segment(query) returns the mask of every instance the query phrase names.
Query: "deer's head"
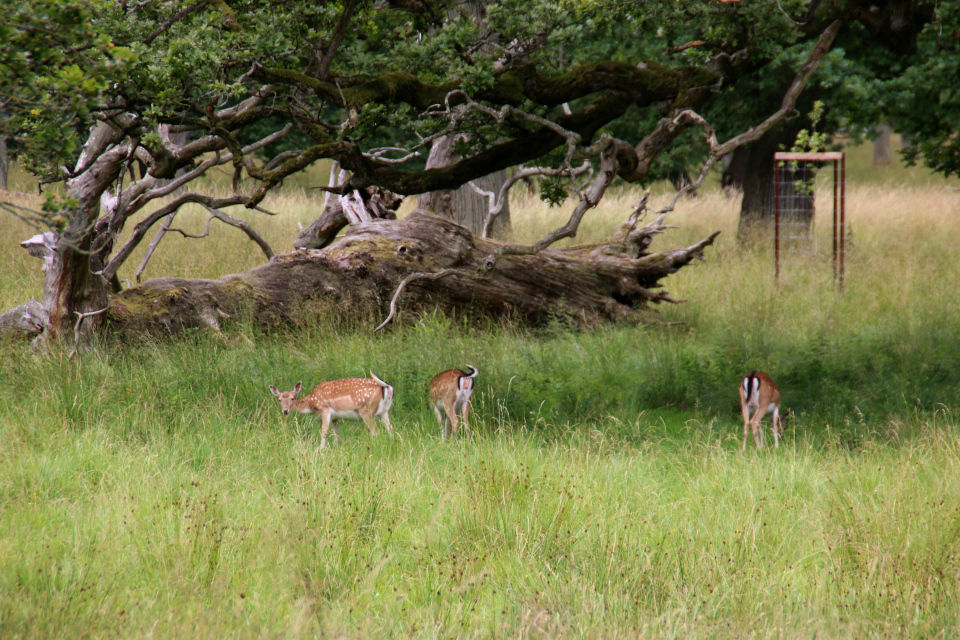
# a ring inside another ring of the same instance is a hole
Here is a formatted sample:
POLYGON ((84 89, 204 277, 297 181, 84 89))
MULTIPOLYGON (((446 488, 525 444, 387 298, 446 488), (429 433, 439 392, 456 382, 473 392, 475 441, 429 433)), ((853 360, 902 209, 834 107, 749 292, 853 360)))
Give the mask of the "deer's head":
POLYGON ((294 406, 297 394, 299 393, 302 388, 302 382, 298 382, 291 391, 284 391, 282 392, 272 385, 269 387, 271 391, 278 399, 280 403, 282 412, 284 415, 288 415, 294 406))

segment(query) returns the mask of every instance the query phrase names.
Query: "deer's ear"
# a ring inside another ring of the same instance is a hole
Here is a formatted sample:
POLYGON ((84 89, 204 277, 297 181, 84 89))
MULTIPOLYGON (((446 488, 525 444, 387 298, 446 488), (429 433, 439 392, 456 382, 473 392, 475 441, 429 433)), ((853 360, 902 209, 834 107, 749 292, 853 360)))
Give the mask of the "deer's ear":
POLYGON ((300 392, 302 388, 302 382, 298 382, 295 386, 293 390, 294 394, 296 394, 300 392))
POLYGON ((273 394, 274 395, 279 397, 280 393, 278 389, 272 385, 270 385, 269 388, 273 394))

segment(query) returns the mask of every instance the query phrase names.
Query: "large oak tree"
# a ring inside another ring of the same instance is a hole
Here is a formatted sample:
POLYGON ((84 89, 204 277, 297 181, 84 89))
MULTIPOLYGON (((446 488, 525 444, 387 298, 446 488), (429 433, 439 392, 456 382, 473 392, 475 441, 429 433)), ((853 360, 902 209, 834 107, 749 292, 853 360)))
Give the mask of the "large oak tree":
POLYGON ((734 149, 761 136, 794 112, 796 100, 840 32, 865 28, 878 43, 907 51, 934 14, 934 2, 899 0, 878 7, 864 1, 719 1, 715 2, 546 0, 485 1, 481 19, 452 0, 307 1, 303 0, 28 0, 0 34, 0 113, 10 114, 0 135, 12 134, 28 166, 48 181, 65 181, 68 200, 50 204, 45 220, 54 230, 28 247, 46 260, 43 309, 22 309, 48 340, 76 340, 106 327, 179 328, 196 325, 213 327, 242 307, 260 309, 263 323, 290 321, 324 298, 385 310, 402 288, 411 301, 445 301, 493 311, 518 311, 534 320, 557 310, 587 322, 632 315, 649 301, 668 300, 658 281, 700 255, 712 237, 679 252, 648 253, 650 238, 664 230, 661 220, 637 229, 635 215, 607 245, 545 251, 558 239, 575 236, 580 221, 615 178, 640 183, 655 175, 661 157, 693 130, 701 141, 706 168, 734 149), (153 281, 121 293, 117 274, 138 242, 185 203, 200 203, 219 219, 259 238, 250 224, 224 212, 228 206, 255 211, 283 179, 322 159, 334 160, 345 172, 330 203, 355 230, 335 245, 277 257, 259 270, 220 281, 153 281), (408 222, 370 222, 383 209, 369 206, 374 193, 408 196, 455 188, 500 170, 549 176, 553 196, 566 179, 578 201, 569 222, 532 246, 471 241, 438 219, 416 215, 408 222), (739 83, 782 59, 785 51, 800 52, 784 72, 780 102, 719 142, 703 112, 723 97, 753 101, 739 83), (217 198, 192 189, 195 179, 224 164, 235 174, 233 195, 217 198), (457 141, 453 162, 428 169, 424 163, 432 143, 444 136, 457 141), (271 157, 261 157, 281 140, 297 140, 271 157), (646 123, 642 130, 621 127, 626 120, 646 123), (633 130, 628 140, 617 136, 618 130, 633 130))

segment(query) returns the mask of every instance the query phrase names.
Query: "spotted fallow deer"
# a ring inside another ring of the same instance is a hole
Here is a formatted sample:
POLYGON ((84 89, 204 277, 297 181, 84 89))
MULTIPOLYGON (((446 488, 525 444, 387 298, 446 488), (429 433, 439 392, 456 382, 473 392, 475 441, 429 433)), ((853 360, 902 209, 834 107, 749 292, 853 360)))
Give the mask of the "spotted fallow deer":
POLYGON ((462 418, 464 427, 469 434, 469 425, 468 418, 470 398, 474 387, 474 379, 478 372, 475 367, 468 365, 469 373, 458 369, 447 370, 435 376, 431 381, 429 387, 429 394, 431 405, 440 423, 442 438, 456 434, 459 425, 458 410, 462 418), (440 412, 441 406, 444 410, 445 416, 440 412))
POLYGON ((748 430, 752 431, 755 442, 758 449, 763 447, 763 429, 761 425, 762 418, 772 412, 771 430, 774 436, 775 447, 779 447, 779 438, 783 433, 783 418, 780 414, 780 407, 781 397, 779 389, 767 373, 759 371, 754 371, 744 378, 739 389, 742 413, 744 420, 744 436, 742 450, 746 450, 748 430))
POLYGON ((274 385, 269 387, 272 393, 279 399, 283 414, 288 416, 291 411, 307 414, 318 414, 322 417, 321 449, 326 446, 327 433, 332 423, 334 440, 339 444, 338 427, 338 419, 364 420, 372 436, 376 434, 375 418, 381 418, 389 434, 393 432, 388 415, 394 396, 394 388, 371 372, 371 378, 352 378, 323 382, 316 386, 310 394, 302 398, 296 398, 302 387, 302 383, 298 382, 292 391, 281 392, 274 385))

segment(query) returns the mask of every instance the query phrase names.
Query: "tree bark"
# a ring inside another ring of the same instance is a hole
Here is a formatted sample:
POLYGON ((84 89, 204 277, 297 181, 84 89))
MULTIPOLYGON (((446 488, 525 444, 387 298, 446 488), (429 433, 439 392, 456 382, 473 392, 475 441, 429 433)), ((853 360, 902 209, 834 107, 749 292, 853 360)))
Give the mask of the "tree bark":
POLYGON ((0 190, 7 190, 8 182, 9 168, 10 164, 8 147, 6 139, 0 136, 0 190))
POLYGON ((872 164, 876 166, 879 165, 889 165, 892 161, 890 146, 892 127, 887 124, 881 124, 876 128, 880 135, 873 141, 873 149, 872 164))
MULTIPOLYGON (((418 208, 452 220, 458 224, 467 228, 476 236, 482 236, 484 221, 489 210, 489 200, 468 185, 464 185, 458 189, 429 192, 418 197, 418 208)), ((452 165, 459 159, 454 150, 454 136, 444 136, 433 143, 426 165, 426 169, 440 168, 452 165)), ((501 170, 474 180, 474 184, 481 189, 498 195, 507 178, 506 171, 501 170)), ((504 239, 509 235, 510 227, 509 201, 506 201, 500 213, 494 218, 490 234, 493 238, 504 239)))
MULTIPOLYGON (((312 223, 301 230, 294 242, 294 249, 321 249, 332 243, 340 231, 351 223, 343 210, 342 197, 330 197, 322 214, 312 223)), ((368 217, 372 220, 396 220, 395 212, 402 201, 402 197, 377 187, 368 187, 360 193, 368 217)))
POLYGON ((226 320, 244 318, 265 329, 323 321, 334 317, 361 318, 385 316, 390 300, 402 280, 412 274, 432 275, 444 270, 453 270, 446 277, 413 279, 400 300, 402 309, 410 311, 439 305, 448 309, 471 309, 482 314, 507 315, 535 325, 561 315, 584 327, 616 320, 639 321, 649 302, 674 301, 660 286, 660 280, 702 256, 704 249, 714 241, 717 233, 689 248, 656 254, 646 252, 652 238, 666 229, 661 220, 638 229, 631 223, 625 224, 609 242, 558 249, 548 249, 532 256, 501 256, 492 272, 483 269, 497 242, 474 237, 467 229, 443 218, 416 211, 403 220, 375 222, 354 226, 342 240, 322 250, 302 250, 278 256, 259 268, 214 280, 154 279, 112 297, 108 320, 116 332, 134 337, 147 333, 178 334, 195 327, 219 332, 226 320))
POLYGON ((0 335, 9 335, 27 337, 32 337, 41 333, 46 322, 42 304, 33 297, 27 302, 0 315, 0 335))
POLYGON ((69 215, 67 225, 56 236, 50 259, 46 265, 43 302, 44 314, 48 323, 42 339, 47 343, 62 341, 73 346, 98 332, 104 317, 100 312, 108 306, 108 282, 95 273, 104 267, 92 261, 93 253, 94 225, 99 215, 101 197, 121 173, 128 149, 118 143, 123 137, 123 133, 111 124, 101 121, 94 129, 78 163, 81 173, 67 182, 67 194, 76 199, 77 207, 69 215), (89 169, 82 171, 85 163, 90 163, 89 169))
MULTIPOLYGON (((746 159, 731 163, 731 167, 742 168, 743 181, 742 186, 743 195, 738 232, 738 242, 751 241, 760 233, 772 228, 775 218, 774 153, 792 142, 796 133, 780 130, 772 130, 750 145, 744 152, 746 159)), ((792 222, 811 227, 815 213, 813 193, 805 187, 798 190, 794 182, 799 181, 812 188, 812 177, 795 175, 785 166, 781 184, 781 207, 788 211, 792 222)), ((728 173, 731 184, 735 184, 733 170, 728 173)))
POLYGON ((745 145, 737 148, 730 154, 723 159, 723 169, 721 179, 721 185, 725 193, 728 197, 732 197, 738 193, 742 194, 747 177, 747 164, 750 154, 750 145, 745 145))

